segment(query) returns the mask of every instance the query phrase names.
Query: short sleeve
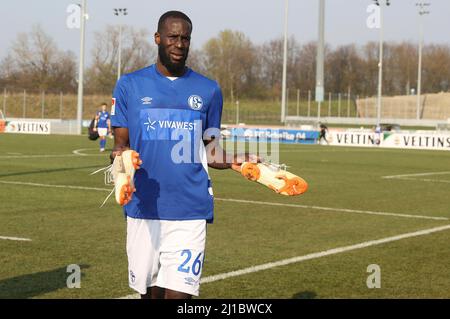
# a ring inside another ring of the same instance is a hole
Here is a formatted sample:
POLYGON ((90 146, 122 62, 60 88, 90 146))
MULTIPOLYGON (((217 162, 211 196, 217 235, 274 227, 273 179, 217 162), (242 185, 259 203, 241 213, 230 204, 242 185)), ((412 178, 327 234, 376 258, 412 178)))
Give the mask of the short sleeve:
POLYGON ((127 102, 126 79, 125 75, 118 80, 115 88, 113 94, 111 111, 110 116, 111 122, 111 126, 115 127, 119 127, 128 128, 128 120, 127 111, 128 107, 127 102))
POLYGON ((209 107, 207 111, 206 125, 205 130, 206 130, 205 134, 207 137, 211 137, 217 135, 213 132, 220 132, 221 120, 223 105, 223 99, 222 92, 219 86, 220 85, 216 85, 212 99, 209 107))

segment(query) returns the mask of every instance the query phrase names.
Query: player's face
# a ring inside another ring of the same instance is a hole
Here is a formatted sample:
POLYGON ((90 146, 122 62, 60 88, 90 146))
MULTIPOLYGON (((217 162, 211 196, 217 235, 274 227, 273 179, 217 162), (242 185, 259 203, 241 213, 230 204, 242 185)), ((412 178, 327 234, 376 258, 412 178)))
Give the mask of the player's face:
POLYGON ((155 41, 158 46, 158 54, 159 60, 171 74, 176 75, 183 71, 189 51, 191 34, 191 27, 189 23, 183 19, 173 18, 167 18, 161 31, 162 32, 155 34, 155 41))
POLYGON ((106 110, 106 105, 102 105, 102 111, 105 112, 106 110))

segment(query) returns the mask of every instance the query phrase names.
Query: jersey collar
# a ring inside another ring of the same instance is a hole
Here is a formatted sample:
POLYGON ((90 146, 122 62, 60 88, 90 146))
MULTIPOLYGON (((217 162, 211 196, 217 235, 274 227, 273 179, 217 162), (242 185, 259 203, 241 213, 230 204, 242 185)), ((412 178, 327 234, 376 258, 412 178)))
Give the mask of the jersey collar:
POLYGON ((188 77, 192 70, 188 67, 187 68, 186 72, 181 76, 174 80, 173 81, 169 79, 159 71, 156 65, 157 64, 153 64, 152 66, 156 75, 161 78, 162 78, 169 83, 173 83, 177 82, 182 79, 188 77))

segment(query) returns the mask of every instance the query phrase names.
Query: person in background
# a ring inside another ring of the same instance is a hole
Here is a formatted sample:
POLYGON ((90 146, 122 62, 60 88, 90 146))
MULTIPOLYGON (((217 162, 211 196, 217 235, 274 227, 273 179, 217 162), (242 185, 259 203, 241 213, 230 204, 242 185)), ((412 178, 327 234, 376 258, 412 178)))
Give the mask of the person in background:
POLYGON ((321 144, 321 140, 324 139, 328 146, 329 144, 329 143, 326 137, 328 130, 327 126, 325 124, 321 123, 320 126, 320 130, 318 143, 321 144))
POLYGON ((107 108, 107 104, 102 102, 101 107, 101 111, 98 111, 95 117, 94 127, 94 131, 97 131, 99 135, 100 139, 100 152, 104 152, 105 151, 106 141, 106 136, 112 134, 111 128, 110 115, 108 111, 106 110, 107 108))

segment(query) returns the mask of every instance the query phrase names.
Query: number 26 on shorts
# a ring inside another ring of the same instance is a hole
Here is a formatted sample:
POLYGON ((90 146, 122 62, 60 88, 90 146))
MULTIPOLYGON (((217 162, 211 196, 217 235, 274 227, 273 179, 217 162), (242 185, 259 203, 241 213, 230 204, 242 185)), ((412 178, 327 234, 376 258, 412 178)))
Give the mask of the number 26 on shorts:
POLYGON ((200 274, 201 269, 203 260, 201 260, 201 258, 202 252, 200 252, 193 262, 191 266, 188 265, 190 265, 190 261, 192 257, 192 253, 190 249, 186 249, 181 252, 181 256, 185 256, 186 255, 184 262, 179 266, 177 270, 184 273, 189 273, 192 269, 192 273, 196 276, 200 274))

